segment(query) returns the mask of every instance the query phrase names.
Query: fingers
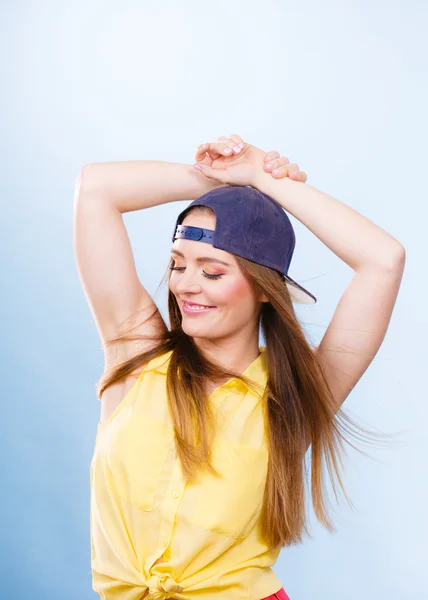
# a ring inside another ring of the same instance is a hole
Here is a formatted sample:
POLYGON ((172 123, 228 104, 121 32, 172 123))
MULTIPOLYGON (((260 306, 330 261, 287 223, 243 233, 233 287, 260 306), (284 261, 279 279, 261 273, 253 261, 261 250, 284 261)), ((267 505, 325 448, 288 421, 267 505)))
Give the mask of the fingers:
POLYGON ((244 149, 246 145, 243 139, 237 134, 231 134, 230 137, 231 140, 234 144, 235 145, 242 149, 244 149))
POLYGON ((201 163, 197 165, 193 165, 194 168, 199 170, 206 178, 215 180, 215 181, 223 183, 229 185, 229 175, 226 169, 213 169, 208 165, 201 163))
POLYGON ((207 153, 211 159, 215 160, 222 156, 233 156, 240 155, 245 149, 247 145, 238 134, 232 134, 228 137, 224 136, 217 137, 217 142, 211 143, 204 143, 198 146, 195 156, 195 160, 198 161, 202 160, 206 157, 207 153))
POLYGON ((276 151, 272 151, 265 154, 264 161, 266 162, 270 162, 280 157, 280 154, 276 151))
POLYGON ((305 183, 307 180, 307 175, 306 173, 302 171, 298 171, 296 174, 292 173, 290 173, 290 178, 292 178, 294 180, 299 181, 305 183))
POLYGON ((244 140, 237 134, 232 134, 229 136, 231 140, 237 144, 241 144, 239 143, 245 144, 244 140))
POLYGON ((291 179, 305 183, 307 180, 307 174, 304 172, 299 170, 298 165, 294 164, 286 164, 281 166, 275 167, 271 173, 272 177, 279 179, 286 177, 288 177, 291 179))
POLYGON ((245 143, 242 140, 239 135, 233 135, 229 137, 221 136, 217 139, 217 143, 224 145, 224 153, 229 156, 234 155, 239 155, 245 147, 245 143))
POLYGON ((232 140, 228 140, 225 142, 218 142, 201 144, 197 149, 195 156, 196 161, 203 159, 207 152, 212 159, 217 159, 221 156, 228 156, 239 155, 243 149, 236 143, 232 140))
POLYGON ((267 152, 264 158, 263 168, 265 172, 271 173, 272 177, 279 179, 281 178, 288 177, 296 181, 307 182, 307 174, 299 169, 298 165, 295 163, 291 163, 287 157, 280 157, 277 151, 267 152))
MULTIPOLYGON (((206 155, 208 151, 210 148, 210 144, 208 143, 203 143, 197 147, 197 152, 196 150, 195 157, 196 161, 202 160, 206 155)), ((214 152, 210 152, 211 154, 214 152)), ((218 157, 219 155, 215 156, 218 157)))
MULTIPOLYGON (((291 163, 287 157, 279 157, 270 159, 266 159, 266 156, 264 162, 265 162, 264 166, 265 170, 269 171, 270 172, 274 169, 275 169, 291 163)), ((277 154, 278 156, 278 153, 274 153, 277 154)), ((273 153, 268 153, 271 154, 273 153)))
MULTIPOLYGON (((274 158, 270 160, 265 159, 263 167, 264 171, 273 174, 273 171, 280 170, 279 173, 274 173, 281 177, 287 176, 288 173, 294 170, 298 171, 298 166, 296 165, 290 165, 290 160, 286 157, 281 157, 277 158, 274 158), (294 169, 290 169, 291 166, 297 167, 294 169)), ((271 155, 274 154, 279 154, 276 152, 274 153, 267 153, 271 155)))

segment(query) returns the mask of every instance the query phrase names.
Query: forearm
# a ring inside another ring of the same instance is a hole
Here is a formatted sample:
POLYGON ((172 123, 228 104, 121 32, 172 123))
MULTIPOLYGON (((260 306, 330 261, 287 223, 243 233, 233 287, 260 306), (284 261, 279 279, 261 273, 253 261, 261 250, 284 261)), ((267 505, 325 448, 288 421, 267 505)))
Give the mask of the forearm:
POLYGON ((143 209, 174 201, 195 199, 207 192, 218 187, 226 187, 226 185, 215 181, 203 178, 193 169, 191 165, 152 160, 94 163, 83 166, 81 177, 83 193, 101 195, 122 213, 143 209))
POLYGON ((257 177, 254 186, 277 201, 285 210, 296 218, 315 234, 324 244, 355 271, 368 266, 379 266, 389 268, 401 260, 404 254, 404 248, 398 240, 350 207, 305 183, 294 181, 287 177, 283 179, 275 179, 269 174, 262 171, 257 177))

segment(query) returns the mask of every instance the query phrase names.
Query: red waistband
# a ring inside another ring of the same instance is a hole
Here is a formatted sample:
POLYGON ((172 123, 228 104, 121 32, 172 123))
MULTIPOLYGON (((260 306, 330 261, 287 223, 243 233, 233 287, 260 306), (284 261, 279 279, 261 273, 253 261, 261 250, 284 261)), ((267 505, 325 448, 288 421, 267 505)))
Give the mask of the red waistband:
POLYGON ((290 600, 289 596, 287 594, 284 589, 285 588, 281 588, 279 591, 261 600, 290 600))

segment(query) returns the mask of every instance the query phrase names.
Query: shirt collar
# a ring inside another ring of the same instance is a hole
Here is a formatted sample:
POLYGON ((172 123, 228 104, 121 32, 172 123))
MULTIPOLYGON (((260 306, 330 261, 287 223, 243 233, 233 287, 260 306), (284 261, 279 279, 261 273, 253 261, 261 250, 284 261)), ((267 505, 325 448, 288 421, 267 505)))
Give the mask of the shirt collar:
MULTIPOLYGON (((264 390, 267 382, 268 374, 267 363, 264 346, 259 346, 260 353, 258 357, 246 368, 242 374, 250 378, 264 390)), ((168 364, 173 351, 172 350, 157 357, 151 361, 150 369, 163 374, 167 373, 168 364)), ((235 378, 230 380, 221 386, 223 388, 239 391, 239 386, 243 386, 249 390, 249 387, 243 382, 235 378)))

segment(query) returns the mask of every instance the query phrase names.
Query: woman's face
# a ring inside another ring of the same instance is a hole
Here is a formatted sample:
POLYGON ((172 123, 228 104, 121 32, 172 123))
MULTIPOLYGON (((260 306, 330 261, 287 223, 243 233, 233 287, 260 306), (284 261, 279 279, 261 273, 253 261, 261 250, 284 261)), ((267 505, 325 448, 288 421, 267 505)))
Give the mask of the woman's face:
MULTIPOLYGON (((234 256, 207 243, 183 239, 176 239, 173 244, 171 255, 175 262, 174 269, 171 273, 169 286, 176 299, 182 315, 182 329, 189 336, 210 339, 218 339, 235 335, 246 328, 251 332, 258 323, 260 304, 254 290, 239 268, 234 256), (207 310, 186 309, 186 301, 195 304, 212 307, 207 310)), ((214 230, 216 222, 215 215, 200 212, 194 210, 185 217, 182 224, 214 230)), ((260 299, 265 298, 261 294, 260 299)))

